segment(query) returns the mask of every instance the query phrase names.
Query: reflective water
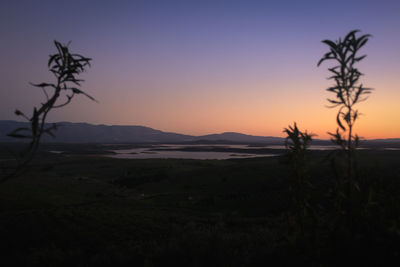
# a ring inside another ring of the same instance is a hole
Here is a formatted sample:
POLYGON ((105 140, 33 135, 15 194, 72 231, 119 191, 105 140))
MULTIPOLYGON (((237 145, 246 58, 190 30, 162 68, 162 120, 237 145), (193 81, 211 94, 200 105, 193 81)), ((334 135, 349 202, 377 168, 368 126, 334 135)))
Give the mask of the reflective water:
POLYGON ((139 159, 156 158, 171 158, 194 159, 220 159, 241 158, 264 157, 276 156, 279 154, 273 154, 269 153, 263 154, 259 154, 251 153, 251 149, 258 148, 265 148, 263 147, 249 147, 246 145, 162 145, 154 147, 125 149, 111 150, 117 154, 111 155, 107 155, 108 157, 119 158, 139 159), (189 151, 169 150, 172 149, 183 149, 185 148, 199 148, 203 149, 212 148, 225 148, 248 149, 248 153, 236 152, 229 152, 207 151, 189 151))
MULTIPOLYGON (((312 145, 307 149, 312 150, 333 150, 338 148, 337 146, 331 145, 312 145)), ((285 149, 287 148, 283 145, 268 145, 261 148, 279 149, 285 149)))
MULTIPOLYGON (((146 147, 123 149, 106 150, 116 154, 109 154, 103 156, 117 158, 138 159, 161 158, 171 158, 194 159, 221 159, 242 158, 265 157, 277 156, 284 152, 281 150, 286 150, 285 145, 260 145, 256 146, 242 145, 202 144, 163 144, 159 145, 150 145, 146 147), (238 151, 231 151, 235 149, 238 151)), ((337 149, 337 147, 332 145, 314 145, 309 148, 311 150, 330 150, 337 149)), ((400 148, 380 148, 384 150, 400 150, 400 148)), ((48 152, 50 152, 59 154, 65 151, 61 151, 53 150, 48 152)))

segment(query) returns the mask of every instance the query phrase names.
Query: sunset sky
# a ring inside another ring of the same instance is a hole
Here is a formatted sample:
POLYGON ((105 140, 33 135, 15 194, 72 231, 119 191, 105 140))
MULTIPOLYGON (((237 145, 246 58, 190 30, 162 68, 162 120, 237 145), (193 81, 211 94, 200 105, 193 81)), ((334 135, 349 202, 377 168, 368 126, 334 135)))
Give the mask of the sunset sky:
POLYGON ((277 1, 189 1, 150 1, 71 1, 34 1, 2 0, 0 10, 0 119, 18 119, 13 112, 18 108, 29 114, 44 99, 39 89, 30 86, 29 82, 51 82, 53 78, 47 69, 48 55, 55 52, 53 39, 65 43, 71 40, 70 51, 93 58, 92 67, 81 77, 86 80, 81 88, 99 100, 99 104, 78 95, 71 104, 50 114, 49 121, 66 121, 113 125, 142 125, 165 131, 196 135, 232 131, 255 135, 272 136, 283 136, 282 129, 296 120, 301 129, 307 129, 322 138, 328 138, 326 132, 336 130, 336 109, 328 109, 326 98, 331 96, 326 90, 332 83, 328 78, 327 63, 317 68, 317 62, 328 49, 320 40, 336 39, 355 29, 374 35, 361 52, 368 55, 358 67, 365 75, 360 79, 364 85, 375 89, 368 100, 357 106, 363 115, 356 124, 355 131, 364 138, 400 138, 400 0, 354 1, 306 1, 283 0, 277 1))

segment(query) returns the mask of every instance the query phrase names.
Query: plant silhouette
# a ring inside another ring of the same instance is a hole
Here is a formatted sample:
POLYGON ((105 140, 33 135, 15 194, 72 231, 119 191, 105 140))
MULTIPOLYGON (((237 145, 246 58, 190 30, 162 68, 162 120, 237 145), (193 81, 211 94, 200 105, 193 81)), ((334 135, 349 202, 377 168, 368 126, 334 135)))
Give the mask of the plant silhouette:
POLYGON ((31 83, 31 85, 40 88, 45 96, 46 100, 40 107, 33 107, 33 114, 29 117, 17 109, 14 113, 30 122, 30 127, 24 127, 13 130, 8 136, 16 138, 30 139, 29 144, 25 150, 20 153, 16 170, 5 178, 3 180, 15 175, 25 167, 34 157, 38 148, 41 138, 45 134, 55 137, 54 131, 58 128, 54 123, 50 126, 46 124, 46 119, 49 112, 53 109, 64 107, 69 104, 75 95, 80 94, 84 95, 95 102, 96 100, 79 88, 84 80, 78 78, 77 76, 84 71, 90 64, 91 59, 78 54, 74 54, 69 51, 69 43, 64 45, 57 41, 54 41, 58 53, 50 55, 48 62, 49 71, 54 74, 56 79, 55 83, 46 83, 44 82, 36 84, 31 83), (60 103, 60 98, 65 95, 66 99, 60 103))
POLYGON ((292 164, 295 175, 295 181, 290 189, 292 197, 292 208, 294 217, 300 227, 301 233, 304 233, 305 218, 314 213, 309 201, 310 199, 310 190, 312 186, 307 178, 307 162, 306 153, 314 135, 315 134, 309 134, 307 131, 303 132, 299 130, 295 122, 294 125, 284 129, 283 132, 287 134, 285 141, 285 146, 288 150, 288 154, 290 161, 292 164))
POLYGON ((335 84, 326 90, 332 92, 336 97, 328 99, 331 108, 339 107, 336 119, 338 127, 335 133, 329 133, 333 142, 340 147, 340 152, 343 157, 333 157, 331 162, 335 173, 338 178, 342 177, 345 179, 339 179, 335 191, 335 206, 337 210, 337 214, 344 214, 347 222, 352 230, 355 226, 355 218, 359 216, 362 209, 362 204, 358 200, 363 193, 360 187, 360 178, 357 173, 356 149, 359 147, 360 139, 358 135, 354 133, 354 125, 360 114, 355 107, 356 104, 366 100, 373 89, 365 87, 360 82, 360 78, 363 74, 357 69, 356 65, 367 56, 358 54, 360 50, 368 41, 371 35, 367 34, 357 37, 358 30, 352 30, 343 39, 339 38, 337 41, 325 40, 322 42, 329 46, 329 51, 318 61, 318 66, 323 62, 327 60, 332 60, 337 64, 328 69, 333 75, 327 79, 335 80, 335 84))
POLYGON ((353 190, 359 190, 359 187, 354 178, 355 174, 355 150, 359 147, 360 139, 358 135, 354 133, 354 125, 360 114, 355 107, 356 104, 366 100, 368 95, 373 89, 365 87, 360 82, 360 78, 363 74, 357 69, 356 64, 364 59, 367 55, 358 55, 359 51, 368 41, 371 35, 367 34, 357 37, 358 30, 352 30, 343 39, 339 38, 337 41, 325 40, 321 41, 329 46, 329 51, 318 61, 318 67, 322 62, 330 60, 335 62, 334 66, 328 69, 332 75, 328 79, 334 80, 334 85, 326 89, 335 95, 333 98, 329 98, 330 108, 339 108, 337 113, 336 120, 338 127, 335 133, 329 133, 333 142, 340 147, 342 152, 345 154, 344 173, 346 188, 345 196, 348 203, 347 207, 351 206, 351 195, 353 190))

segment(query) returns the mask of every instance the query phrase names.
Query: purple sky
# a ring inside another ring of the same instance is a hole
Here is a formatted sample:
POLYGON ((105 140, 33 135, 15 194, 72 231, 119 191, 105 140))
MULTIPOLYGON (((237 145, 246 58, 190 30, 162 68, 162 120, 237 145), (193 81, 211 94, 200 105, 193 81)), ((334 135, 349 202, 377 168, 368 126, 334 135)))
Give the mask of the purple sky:
POLYGON ((335 130, 335 111, 325 108, 329 94, 325 89, 329 86, 327 66, 317 68, 316 63, 328 48, 321 43, 321 39, 335 39, 353 29, 361 29, 363 33, 371 33, 373 37, 363 50, 368 56, 360 66, 360 70, 367 75, 361 81, 367 86, 376 88, 369 100, 359 106, 360 111, 365 114, 356 125, 356 131, 367 138, 400 137, 400 1, 250 1, 70 1, 2 1, 0 11, 0 85, 0 119, 17 119, 13 112, 17 107, 29 114, 34 104, 38 105, 43 98, 38 89, 30 86, 28 82, 44 82, 52 79, 46 68, 48 55, 55 52, 53 39, 65 43, 71 41, 71 51, 93 58, 93 66, 83 76, 86 81, 82 88, 99 100, 98 104, 82 97, 75 98, 72 104, 51 114, 50 121, 66 121, 95 123, 143 125, 162 130, 191 134, 204 134, 216 132, 233 131, 259 135, 282 135, 282 128, 295 121, 302 127, 326 138, 326 132, 335 130))

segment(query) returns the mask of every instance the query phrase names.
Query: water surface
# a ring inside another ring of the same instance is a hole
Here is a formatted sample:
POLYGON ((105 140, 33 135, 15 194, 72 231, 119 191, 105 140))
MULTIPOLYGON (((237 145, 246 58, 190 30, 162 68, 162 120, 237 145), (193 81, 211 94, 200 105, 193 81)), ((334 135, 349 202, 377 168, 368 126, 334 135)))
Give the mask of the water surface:
POLYGON ((107 155, 108 157, 119 158, 137 159, 160 158, 170 158, 193 159, 220 159, 242 158, 265 157, 276 156, 280 154, 264 153, 253 153, 250 151, 254 148, 265 148, 263 147, 249 147, 246 145, 194 145, 165 145, 153 146, 145 148, 120 149, 111 151, 117 154, 107 155), (179 149, 192 148, 204 150, 220 149, 247 149, 246 153, 240 152, 211 151, 183 151, 179 149))

